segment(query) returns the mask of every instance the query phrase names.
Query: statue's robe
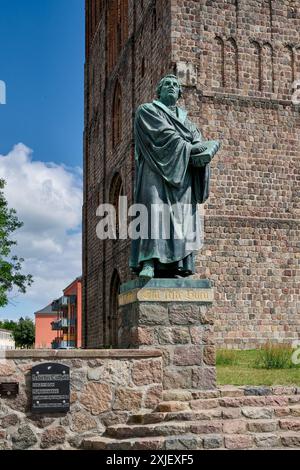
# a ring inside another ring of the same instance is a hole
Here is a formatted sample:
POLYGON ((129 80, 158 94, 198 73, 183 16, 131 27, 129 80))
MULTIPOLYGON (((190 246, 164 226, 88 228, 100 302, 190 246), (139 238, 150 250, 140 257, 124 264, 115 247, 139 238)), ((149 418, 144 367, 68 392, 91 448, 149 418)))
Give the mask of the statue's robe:
POLYGON ((194 253, 201 248, 203 241, 203 231, 197 205, 205 202, 209 195, 210 165, 207 164, 199 168, 192 167, 190 163, 190 156, 193 144, 203 141, 201 133, 197 128, 187 117, 187 112, 177 106, 175 113, 159 101, 155 101, 141 105, 137 110, 135 122, 135 156, 136 166, 135 203, 146 205, 148 212, 148 229, 143 227, 140 236, 132 241, 130 264, 131 269, 137 273, 142 269, 143 262, 151 259, 155 259, 155 277, 171 277, 177 274, 186 276, 195 273, 194 253), (164 219, 159 217, 158 208, 165 203, 169 208, 175 204, 178 209, 175 214, 171 210, 170 231, 170 237, 164 237, 170 227, 163 227, 164 219), (159 226, 160 234, 154 237, 150 227, 159 226), (190 209, 180 216, 180 208, 190 209), (178 232, 180 224, 184 230, 178 232), (151 208, 153 204, 154 210, 151 217, 151 208), (184 235, 176 237, 175 233, 184 235))

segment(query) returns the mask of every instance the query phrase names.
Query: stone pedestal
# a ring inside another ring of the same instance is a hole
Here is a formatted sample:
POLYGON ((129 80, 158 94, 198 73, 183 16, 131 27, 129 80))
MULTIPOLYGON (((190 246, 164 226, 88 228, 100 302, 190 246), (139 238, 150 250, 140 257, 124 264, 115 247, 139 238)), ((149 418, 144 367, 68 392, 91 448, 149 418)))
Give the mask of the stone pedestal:
POLYGON ((131 281, 122 285, 119 298, 119 312, 118 339, 120 348, 160 349, 163 353, 164 362, 163 373, 163 383, 164 389, 213 389, 216 385, 215 356, 215 348, 213 327, 214 321, 212 308, 213 296, 213 289, 210 280, 174 279, 153 279, 147 282, 141 280, 131 281))

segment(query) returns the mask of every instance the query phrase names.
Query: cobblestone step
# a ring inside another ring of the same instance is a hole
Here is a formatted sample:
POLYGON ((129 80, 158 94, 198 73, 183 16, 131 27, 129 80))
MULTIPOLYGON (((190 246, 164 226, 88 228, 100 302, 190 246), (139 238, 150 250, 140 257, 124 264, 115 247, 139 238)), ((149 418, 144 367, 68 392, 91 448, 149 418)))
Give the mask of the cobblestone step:
MULTIPOLYGON (((205 434, 220 433, 233 435, 234 434, 249 434, 254 433, 258 434, 287 431, 290 432, 300 432, 300 418, 295 418, 283 419, 277 418, 263 419, 243 418, 227 419, 223 420, 213 418, 209 420, 199 420, 163 421, 158 423, 117 425, 109 427, 106 433, 109 437, 123 439, 135 437, 145 437, 162 436, 186 434, 186 433, 195 434, 205 434)), ((191 415, 191 417, 195 418, 195 415, 191 415)))
POLYGON ((199 411, 184 411, 164 413, 153 413, 141 414, 133 415, 128 422, 128 424, 153 424, 161 422, 176 421, 188 421, 209 420, 218 418, 222 418, 222 410, 219 408, 215 409, 199 411))
POLYGON ((270 449, 275 450, 295 450, 300 448, 300 437, 299 433, 287 432, 277 434, 273 433, 257 434, 258 433, 245 434, 202 434, 197 435, 189 434, 165 436, 141 437, 120 440, 106 437, 94 437, 88 438, 83 441, 83 449, 88 450, 203 450, 238 450, 249 449, 266 450, 270 449))
POLYGON ((197 391, 185 390, 169 390, 163 392, 163 401, 159 403, 153 412, 139 413, 131 416, 127 423, 109 426, 102 437, 92 437, 85 440, 83 445, 85 449, 106 450, 175 450, 226 449, 230 450, 247 449, 283 449, 291 450, 300 449, 300 389, 296 387, 238 387, 227 386, 214 390, 197 391))
POLYGON ((222 433, 222 421, 210 420, 212 421, 185 421, 161 423, 144 425, 117 425, 109 427, 106 432, 107 436, 119 439, 127 439, 135 437, 143 437, 164 436, 190 434, 203 434, 222 433))
POLYGON ((286 396, 270 395, 264 396, 252 396, 232 397, 210 398, 204 399, 204 398, 189 400, 191 401, 164 401, 159 403, 154 411, 156 413, 170 413, 195 411, 201 411, 215 409, 219 408, 224 409, 231 409, 235 408, 239 409, 250 408, 269 408, 278 409, 278 411, 274 411, 277 416, 284 416, 290 414, 290 408, 294 408, 295 417, 300 415, 300 395, 290 395, 286 396))
POLYGON ((249 397, 254 396, 258 397, 263 396, 287 396, 300 395, 300 387, 286 386, 276 386, 272 387, 260 386, 239 386, 241 387, 227 386, 221 386, 216 389, 210 390, 165 390, 163 393, 163 401, 189 401, 197 399, 204 399, 228 397, 228 398, 249 397))
POLYGON ((294 405, 294 406, 274 408, 275 407, 246 407, 242 408, 230 407, 224 409, 221 407, 204 410, 194 410, 173 412, 161 413, 163 412, 142 413, 131 416, 127 424, 152 424, 171 421, 192 421, 218 419, 229 420, 245 418, 252 420, 266 420, 266 422, 276 418, 289 419, 300 418, 300 405, 294 405))

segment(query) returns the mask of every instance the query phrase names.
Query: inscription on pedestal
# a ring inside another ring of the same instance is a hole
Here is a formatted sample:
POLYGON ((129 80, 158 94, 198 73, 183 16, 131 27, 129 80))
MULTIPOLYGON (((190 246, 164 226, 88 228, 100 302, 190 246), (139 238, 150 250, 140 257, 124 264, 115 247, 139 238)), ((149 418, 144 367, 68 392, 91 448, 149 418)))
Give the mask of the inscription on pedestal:
POLYGON ((136 289, 119 295, 119 304, 120 306, 124 305, 138 301, 151 302, 170 302, 174 301, 183 302, 192 302, 213 303, 213 289, 197 289, 175 288, 153 288, 149 289, 146 288, 142 289, 136 289))

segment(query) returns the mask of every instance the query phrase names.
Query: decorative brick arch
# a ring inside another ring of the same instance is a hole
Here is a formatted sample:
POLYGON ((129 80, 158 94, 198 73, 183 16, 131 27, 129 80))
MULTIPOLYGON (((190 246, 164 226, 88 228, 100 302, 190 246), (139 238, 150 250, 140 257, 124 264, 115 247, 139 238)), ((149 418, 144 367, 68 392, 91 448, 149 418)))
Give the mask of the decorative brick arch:
POLYGON ((292 85, 295 80, 295 60, 294 47, 289 44, 284 44, 280 51, 280 70, 278 80, 279 78, 279 93, 284 99, 288 99, 291 95, 292 89, 292 85))
POLYGON ((270 43, 265 42, 262 47, 262 88, 264 92, 273 93, 274 91, 274 57, 273 48, 270 43))
POLYGON ((238 53, 238 49, 236 41, 234 38, 231 37, 227 39, 225 47, 225 56, 226 60, 225 67, 225 83, 226 87, 231 89, 239 87, 239 72, 238 53))
POLYGON ((253 63, 251 68, 252 70, 250 88, 255 91, 261 91, 262 89, 262 54, 261 45, 255 40, 250 40, 251 46, 252 44, 253 54, 253 63))
POLYGON ((112 147, 114 148, 120 143, 122 136, 122 91, 121 86, 118 79, 115 86, 113 97, 112 108, 112 147))
POLYGON ((216 36, 214 40, 214 53, 213 70, 214 68, 213 81, 214 79, 213 85, 214 87, 223 88, 225 87, 225 47, 223 39, 220 36, 216 36))
POLYGON ((123 183, 122 178, 119 172, 116 172, 113 177, 111 181, 109 192, 109 203, 113 205, 115 207, 116 213, 116 236, 115 240, 119 239, 119 197, 125 194, 124 191, 124 187, 123 183))

